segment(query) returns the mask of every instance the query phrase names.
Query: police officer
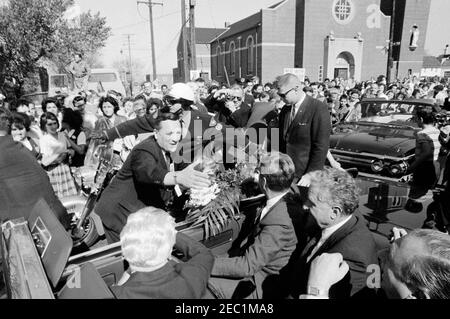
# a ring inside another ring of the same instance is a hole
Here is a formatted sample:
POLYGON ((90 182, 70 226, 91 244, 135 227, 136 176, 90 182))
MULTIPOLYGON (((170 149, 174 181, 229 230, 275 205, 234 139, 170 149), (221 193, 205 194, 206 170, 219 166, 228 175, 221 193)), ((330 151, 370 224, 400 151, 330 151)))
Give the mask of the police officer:
MULTIPOLYGON (((217 122, 211 115, 200 112, 191 108, 195 100, 194 93, 190 87, 183 83, 175 83, 172 87, 164 99, 166 106, 161 113, 168 112, 179 115, 182 126, 182 139, 176 153, 172 159, 176 162, 182 161, 186 163, 192 163, 194 158, 203 147, 224 131, 225 126, 217 122)), ((155 127, 155 120, 151 114, 123 123, 109 130, 95 133, 92 138, 100 139, 104 141, 108 141, 132 135, 143 133, 153 132, 155 127)))

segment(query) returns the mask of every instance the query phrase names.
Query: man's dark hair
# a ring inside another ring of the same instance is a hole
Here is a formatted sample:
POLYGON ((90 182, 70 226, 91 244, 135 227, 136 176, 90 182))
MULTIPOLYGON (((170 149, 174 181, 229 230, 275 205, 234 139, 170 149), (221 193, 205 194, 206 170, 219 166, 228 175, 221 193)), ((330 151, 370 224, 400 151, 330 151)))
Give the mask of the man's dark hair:
POLYGON ((200 83, 205 83, 205 80, 204 79, 200 77, 201 78, 197 78, 195 81, 195 82, 200 83))
POLYGON ((259 164, 260 177, 265 178, 267 184, 267 188, 271 190, 279 192, 284 191, 289 189, 294 179, 295 172, 295 168, 294 164, 292 160, 288 155, 281 153, 276 152, 272 152, 272 153, 261 156, 260 166, 259 164))
POLYGON ((161 123, 165 121, 179 121, 180 119, 180 118, 177 114, 169 113, 160 113, 156 119, 155 122, 155 128, 159 130, 161 127, 161 123))
POLYGON ((417 111, 417 117, 421 120, 423 124, 434 124, 436 121, 436 113, 432 111, 425 109, 421 109, 417 111))

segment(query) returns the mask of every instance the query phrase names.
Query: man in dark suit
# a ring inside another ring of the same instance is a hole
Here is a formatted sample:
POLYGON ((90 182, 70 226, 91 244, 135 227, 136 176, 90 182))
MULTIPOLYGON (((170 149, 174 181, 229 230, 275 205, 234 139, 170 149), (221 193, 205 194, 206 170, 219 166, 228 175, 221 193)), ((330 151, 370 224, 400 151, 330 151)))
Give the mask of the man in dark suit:
POLYGON ((47 174, 39 164, 31 152, 21 144, 14 142, 10 134, 12 119, 11 115, 7 109, 0 108, 0 215, 0 220, 13 219, 23 217, 27 219, 35 204, 42 198, 46 201, 55 213, 64 227, 68 229, 71 222, 66 210, 56 196, 51 185, 47 174))
POLYGON ((311 183, 308 195, 308 200, 305 205, 316 221, 320 229, 318 233, 312 236, 305 247, 299 247, 300 249, 294 253, 292 260, 288 266, 281 271, 281 290, 295 299, 302 294, 307 294, 319 297, 329 292, 322 291, 320 287, 307 287, 307 283, 311 262, 318 256, 324 253, 340 253, 349 266, 350 272, 344 279, 332 286, 329 293, 329 298, 370 297, 375 295, 375 291, 368 288, 367 279, 371 272, 369 266, 378 264, 376 245, 363 217, 356 212, 359 202, 359 198, 356 184, 352 177, 346 172, 338 169, 326 169, 311 174, 311 183))
MULTIPOLYGON (((178 83, 173 85, 165 98, 168 111, 179 115, 182 125, 182 134, 183 138, 177 151, 174 155, 174 161, 178 163, 182 162, 191 163, 198 152, 216 136, 221 134, 224 127, 215 120, 211 115, 200 112, 191 108, 194 102, 194 91, 187 85, 182 83, 178 83)), ((155 129, 156 122, 152 115, 146 115, 146 116, 125 122, 112 129, 102 132, 97 132, 93 136, 93 138, 110 141, 132 135, 143 133, 153 132, 155 129)))
POLYGON ((278 94, 287 105, 281 111, 279 120, 280 126, 280 151, 287 154, 293 159, 296 169, 296 174, 300 181, 299 185, 307 187, 309 183, 309 173, 317 170, 321 170, 324 166, 329 146, 329 140, 331 132, 330 116, 328 110, 327 105, 306 95, 303 90, 301 81, 294 74, 286 74, 278 78, 278 94))
POLYGON ((128 216, 138 210, 147 206, 151 206, 167 210, 172 208, 174 197, 173 192, 176 191, 180 197, 181 191, 177 185, 187 188, 203 188, 208 187, 210 183, 208 175, 194 170, 195 162, 181 171, 176 171, 176 166, 171 160, 170 153, 176 150, 181 138, 182 130, 178 117, 170 113, 159 115, 155 124, 156 134, 135 147, 120 170, 111 183, 105 190, 96 206, 95 211, 101 218, 104 225, 108 242, 113 243, 118 241, 120 232, 125 224, 128 216))
POLYGON ((286 198, 290 191, 290 187, 294 178, 294 166, 292 161, 287 155, 275 152, 261 158, 259 182, 267 197, 267 204, 257 215, 250 233, 240 248, 237 257, 217 257, 215 261, 209 286, 215 297, 228 299, 253 298, 260 299, 269 297, 273 292, 272 285, 266 280, 269 276, 276 275, 288 263, 297 243, 296 234, 287 207, 286 198))
POLYGON ((233 85, 230 89, 218 90, 205 101, 205 104, 209 111, 216 112, 218 121, 237 128, 241 128, 246 127, 250 115, 251 109, 250 105, 244 101, 244 90, 238 85, 233 85))
POLYGON ((120 235, 121 246, 124 257, 131 267, 121 281, 127 280, 122 285, 110 287, 118 299, 200 299, 205 293, 209 277, 213 266, 214 258, 210 250, 201 244, 181 233, 176 231, 174 219, 164 211, 150 206, 129 216, 127 223, 120 235), (187 261, 179 263, 169 259, 173 248, 184 256, 187 261))

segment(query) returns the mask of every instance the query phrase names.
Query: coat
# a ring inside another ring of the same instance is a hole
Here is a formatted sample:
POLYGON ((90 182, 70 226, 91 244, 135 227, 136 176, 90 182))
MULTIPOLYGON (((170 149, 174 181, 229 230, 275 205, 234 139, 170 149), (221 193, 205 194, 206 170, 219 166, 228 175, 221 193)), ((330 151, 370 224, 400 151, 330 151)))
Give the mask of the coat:
POLYGON ((151 206, 162 209, 167 210, 173 197, 173 187, 168 187, 164 185, 164 181, 165 175, 169 172, 169 168, 163 154, 162 150, 153 136, 135 147, 120 170, 114 178, 111 183, 103 192, 100 199, 95 208, 96 213, 101 217, 103 223, 107 229, 115 233, 117 238, 126 223, 128 216, 145 207, 151 206))
POLYGON ((331 287, 329 293, 330 299, 357 297, 370 297, 375 295, 375 291, 369 289, 367 283, 368 276, 371 274, 369 266, 378 264, 376 244, 372 234, 367 227, 364 217, 357 212, 341 227, 329 237, 307 262, 307 258, 315 245, 307 245, 301 252, 297 251, 293 256, 293 261, 282 271, 281 282, 284 291, 290 294, 294 299, 299 297, 299 295, 307 293, 307 283, 311 264, 314 259, 324 253, 339 253, 343 255, 343 259, 348 263, 350 270, 348 274, 339 282, 331 287))
POLYGON ((175 246, 176 250, 183 253, 189 260, 180 264, 170 260, 166 265, 159 269, 148 273, 142 272, 133 273, 127 282, 121 286, 112 286, 111 289, 117 298, 122 299, 199 299, 205 294, 208 281, 214 261, 213 255, 206 247, 181 233, 177 233, 177 238, 175 246))
POLYGON ((211 276, 238 278, 247 278, 251 277, 255 283, 258 297, 261 298, 271 293, 271 285, 266 284, 265 281, 268 276, 278 274, 281 269, 286 266, 297 244, 297 239, 291 219, 288 213, 287 205, 284 197, 270 209, 260 222, 258 216, 253 230, 248 237, 246 242, 241 248, 240 256, 231 258, 227 257, 220 257, 216 258, 211 276))
POLYGON ((42 198, 47 202, 54 212, 63 226, 67 229, 70 223, 69 217, 66 210, 59 200, 56 196, 50 183, 49 178, 46 172, 39 164, 31 152, 21 144, 14 141, 11 136, 0 137, 0 204, 0 219, 4 221, 8 219, 14 219, 23 217, 27 219, 35 204, 42 198))
POLYGON ((296 116, 291 125, 287 128, 291 110, 291 106, 287 105, 282 109, 279 120, 280 126, 280 151, 290 156, 295 164, 296 174, 300 179, 304 174, 314 171, 323 169, 325 163, 328 150, 331 131, 331 123, 327 105, 308 96, 306 96, 298 111, 296 116))

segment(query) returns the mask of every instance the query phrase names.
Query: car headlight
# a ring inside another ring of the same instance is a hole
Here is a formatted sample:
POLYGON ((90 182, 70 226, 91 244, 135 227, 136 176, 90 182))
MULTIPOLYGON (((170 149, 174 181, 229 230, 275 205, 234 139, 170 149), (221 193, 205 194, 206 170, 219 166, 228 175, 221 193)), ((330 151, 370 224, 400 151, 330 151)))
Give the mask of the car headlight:
POLYGON ((390 166, 389 166, 388 170, 391 175, 393 176, 397 176, 402 175, 406 173, 408 167, 407 163, 401 162, 403 163, 397 163, 390 166))
POLYGON ((381 160, 376 160, 372 162, 371 167, 372 171, 375 173, 380 173, 384 168, 384 162, 381 160))

